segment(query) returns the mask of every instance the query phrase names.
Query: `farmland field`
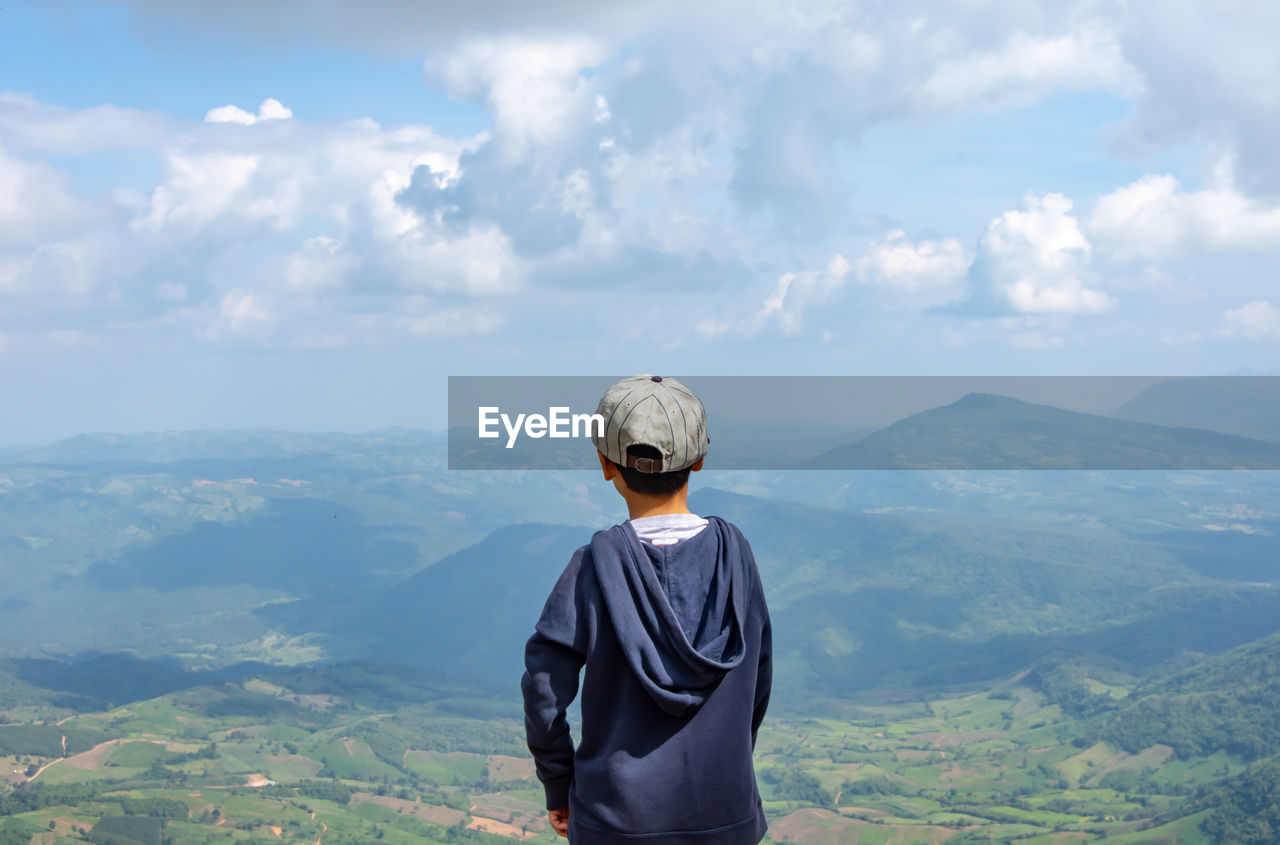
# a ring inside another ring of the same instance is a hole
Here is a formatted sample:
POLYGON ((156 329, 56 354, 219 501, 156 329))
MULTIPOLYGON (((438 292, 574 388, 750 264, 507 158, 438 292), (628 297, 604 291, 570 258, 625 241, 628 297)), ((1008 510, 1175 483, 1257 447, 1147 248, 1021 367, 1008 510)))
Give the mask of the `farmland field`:
MULTIPOLYGON (((118 819, 157 818, 168 842, 250 841, 353 842, 553 841, 530 759, 523 753, 518 701, 491 699, 489 718, 459 718, 442 690, 430 704, 403 702, 393 709, 371 696, 328 693, 324 702, 266 722, 231 713, 200 717, 210 704, 251 692, 287 699, 297 695, 287 677, 251 677, 234 684, 191 689, 99 712, 68 714, 50 709, 40 721, 61 731, 92 730, 114 734, 104 745, 63 758, 34 751, 13 758, 43 768, 33 779, 13 773, 0 822, 0 841, 78 842, 81 828, 106 836, 118 819), (29 809, 15 802, 14 796, 28 796, 29 809)), ((1023 679, 1009 680, 984 689, 902 697, 894 701, 814 700, 812 714, 779 714, 766 719, 757 747, 757 774, 770 823, 770 841, 837 845, 848 842, 906 845, 990 841, 1056 843, 1099 841, 1209 843, 1195 801, 1216 783, 1247 768, 1248 760, 1225 753, 1179 758, 1164 744, 1131 753, 1105 742, 1075 742, 1087 721, 1069 715, 1023 679)), ((319 681, 299 672, 300 687, 314 687, 319 681)), ((1118 700, 1131 691, 1112 687, 1105 694, 1118 700)))

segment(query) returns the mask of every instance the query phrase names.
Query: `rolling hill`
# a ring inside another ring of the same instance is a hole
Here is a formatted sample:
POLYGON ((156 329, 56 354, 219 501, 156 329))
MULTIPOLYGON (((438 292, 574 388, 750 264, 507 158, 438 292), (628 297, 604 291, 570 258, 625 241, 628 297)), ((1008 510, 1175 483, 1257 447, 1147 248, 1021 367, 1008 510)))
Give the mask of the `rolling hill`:
POLYGON ((951 404, 914 414, 855 442, 826 451, 808 464, 813 469, 1187 469, 1280 468, 1280 444, 1195 428, 1173 427, 1072 411, 991 394, 971 393, 951 404))
MULTIPOLYGON (((1265 571, 1265 559, 1280 560, 1280 540, 1270 536, 1230 537, 1249 541, 1248 582, 1233 571, 1205 573, 1201 557, 1221 532, 1206 531, 1131 537, 1092 526, 1030 526, 992 517, 850 512, 704 489, 690 498, 695 511, 723 516, 739 525, 750 539, 768 592, 779 658, 778 700, 799 700, 814 693, 838 697, 876 688, 928 688, 985 681, 1083 656, 1141 674, 1268 635, 1280 626, 1280 565, 1265 571)), ((522 648, 552 584, 576 547, 588 541, 592 528, 544 524, 511 525, 397 583, 261 607, 256 613, 293 636, 321 635, 330 655, 426 667, 487 687, 503 688, 520 675, 522 648)))
POLYGON ((1268 441, 1280 441, 1280 379, 1275 376, 1209 376, 1176 379, 1152 384, 1110 414, 1118 419, 1172 426, 1191 427, 1268 441))
POLYGON ((532 632, 545 599, 575 549, 589 541, 591 529, 561 525, 521 524, 502 528, 476 544, 447 557, 406 580, 363 597, 343 607, 330 601, 309 603, 301 609, 305 617, 313 614, 327 636, 342 641, 333 648, 382 662, 427 667, 501 689, 515 689, 523 669, 523 645, 532 632))
MULTIPOLYGON (((502 686, 518 671, 521 648, 553 580, 589 533, 622 517, 621 502, 595 472, 445 472, 443 443, 421 452, 414 437, 323 435, 324 449, 303 444, 283 455, 262 457, 263 433, 249 432, 243 454, 232 435, 196 433, 190 445, 173 435, 170 462, 135 462, 152 436, 113 445, 91 438, 72 449, 88 463, 0 465, 0 576, 5 579, 0 629, 8 653, 60 658, 93 651, 175 658, 188 668, 210 668, 257 660, 290 665, 337 658, 400 662, 502 686)), ((1085 654, 1140 673, 1225 650, 1277 630, 1280 490, 1268 473, 1212 472, 789 472, 698 473, 691 502, 696 511, 721 515, 741 525, 755 547, 781 637, 780 685, 797 701, 815 692, 838 697, 872 689, 933 687, 1002 677, 1039 664, 1085 654)))

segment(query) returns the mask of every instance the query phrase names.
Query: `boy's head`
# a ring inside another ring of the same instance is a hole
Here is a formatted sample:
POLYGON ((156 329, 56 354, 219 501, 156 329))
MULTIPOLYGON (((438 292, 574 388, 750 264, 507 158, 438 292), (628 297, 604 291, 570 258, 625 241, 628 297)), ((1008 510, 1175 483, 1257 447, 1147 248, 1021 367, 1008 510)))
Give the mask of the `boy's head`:
POLYGON ((709 446, 704 408, 700 400, 686 387, 674 378, 641 374, 621 381, 608 388, 596 409, 605 420, 604 435, 591 437, 603 459, 616 467, 627 490, 643 496, 664 497, 676 494, 686 486, 690 471, 699 468, 709 446))

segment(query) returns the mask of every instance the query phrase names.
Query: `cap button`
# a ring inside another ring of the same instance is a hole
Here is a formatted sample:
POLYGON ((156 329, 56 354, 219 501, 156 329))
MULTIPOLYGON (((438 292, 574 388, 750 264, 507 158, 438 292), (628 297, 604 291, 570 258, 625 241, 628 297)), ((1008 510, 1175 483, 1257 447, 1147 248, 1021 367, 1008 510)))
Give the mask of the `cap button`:
POLYGON ((656 376, 656 375, 651 377, 652 382, 659 382, 663 381, 661 376, 656 376))

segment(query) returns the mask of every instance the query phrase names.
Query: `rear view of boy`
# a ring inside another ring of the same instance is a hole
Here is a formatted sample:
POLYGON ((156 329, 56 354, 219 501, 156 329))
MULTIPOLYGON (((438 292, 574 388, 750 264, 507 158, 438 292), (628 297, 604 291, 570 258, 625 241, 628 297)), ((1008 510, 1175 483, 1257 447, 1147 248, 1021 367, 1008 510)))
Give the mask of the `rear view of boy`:
POLYGON ((752 845, 762 840, 767 828, 751 760, 756 737, 769 700, 772 675, 770 622, 759 574, 747 541, 735 526, 715 516, 703 518, 687 510, 688 473, 700 469, 709 444, 703 404, 676 379, 645 375, 626 379, 607 390, 596 411, 607 420, 603 436, 593 436, 604 475, 625 499, 630 520, 597 533, 573 555, 546 602, 526 649, 522 682, 528 742, 555 830, 573 845, 752 845), (575 749, 565 712, 577 693, 582 668, 581 735, 575 749))

